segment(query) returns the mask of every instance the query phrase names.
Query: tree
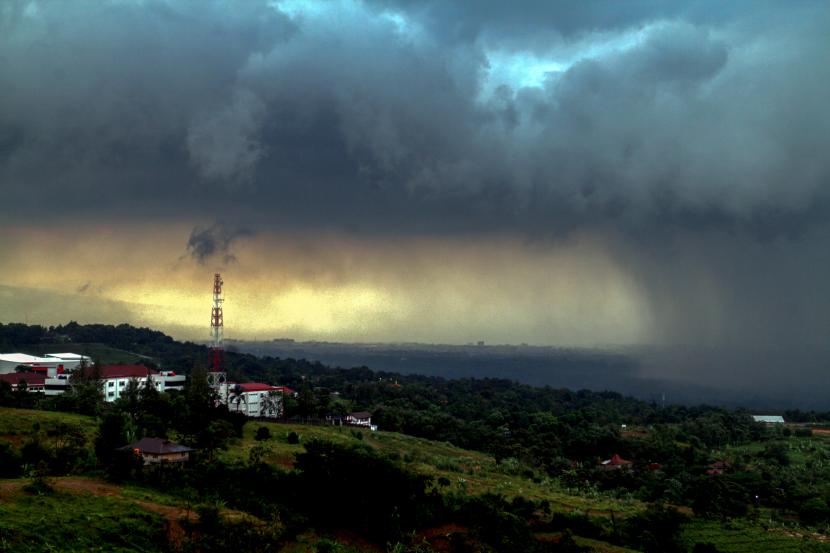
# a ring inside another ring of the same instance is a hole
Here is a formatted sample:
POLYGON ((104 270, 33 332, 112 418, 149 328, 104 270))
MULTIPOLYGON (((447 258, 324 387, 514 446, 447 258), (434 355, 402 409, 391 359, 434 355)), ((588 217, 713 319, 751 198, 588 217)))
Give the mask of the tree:
POLYGON ((87 367, 84 362, 70 374, 70 389, 65 395, 65 400, 74 412, 92 416, 97 416, 101 412, 103 401, 103 382, 100 378, 100 364, 96 361, 91 367, 87 367))

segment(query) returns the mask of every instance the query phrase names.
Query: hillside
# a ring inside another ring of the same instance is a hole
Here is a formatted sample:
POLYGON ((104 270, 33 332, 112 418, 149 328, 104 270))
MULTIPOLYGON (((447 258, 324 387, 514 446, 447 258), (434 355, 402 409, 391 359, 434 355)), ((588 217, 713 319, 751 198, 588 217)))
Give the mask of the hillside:
MULTIPOLYGON (((218 405, 197 363, 191 362, 192 377, 183 393, 158 394, 137 390, 114 403, 103 402, 94 384, 79 382, 68 395, 46 398, 0 386, 0 406, 37 407, 45 411, 6 410, 2 471, 8 478, 40 472, 50 477, 105 476, 133 486, 206 507, 218 503, 220 513, 237 512, 261 520, 251 528, 279 530, 278 535, 258 533, 245 539, 282 545, 309 537, 352 543, 341 532, 351 532, 364 549, 392 542, 416 551, 413 535, 435 544, 436 535, 449 534, 475 551, 544 551, 569 537, 648 551, 684 551, 710 543, 704 551, 825 550, 830 520, 830 473, 824 468, 830 453, 822 423, 829 413, 784 411, 788 425, 757 424, 747 411, 700 406, 655 405, 611 392, 539 388, 499 379, 449 379, 389 374, 362 367, 343 369, 302 360, 262 358, 230 352, 226 361, 235 377, 290 385, 299 393, 284 396, 285 418, 279 422, 250 422, 218 405), (176 475, 140 469, 114 454, 115 448, 143 436, 169 437, 197 449, 193 462, 176 475), (381 432, 320 425, 326 416, 368 410, 381 432), (92 414, 89 419, 47 410, 92 414)), ((52 340, 99 344, 112 351, 133 351, 163 364, 203 350, 148 329, 73 324, 50 329, 0 324, 1 340, 41 340, 31 347, 52 347, 52 340)))
MULTIPOLYGON (((247 473, 252 463, 264 462, 291 474, 307 444, 322 440, 346 447, 372 450, 380 457, 393 460, 402 470, 428 476, 435 490, 445 497, 468 497, 498 494, 510 501, 536 501, 534 534, 538 543, 561 539, 562 533, 553 528, 569 520, 576 543, 587 551, 613 552, 636 551, 608 542, 614 525, 645 516, 648 504, 613 493, 585 492, 562 488, 558 481, 522 474, 519 467, 510 463, 496 463, 494 457, 447 444, 390 432, 367 432, 345 427, 331 427, 251 421, 244 425, 242 437, 231 439, 218 454, 218 460, 225 465, 227 478, 247 473), (263 441, 255 438, 266 427, 271 436, 263 441), (292 443, 291 434, 296 433, 299 443, 292 443), (539 511, 539 505, 547 505, 550 510, 539 511)), ((77 475, 46 478, 53 491, 25 490, 38 479, 25 478, 0 480, 0 532, 5 544, 0 550, 33 551, 45 550, 68 551, 82 549, 108 551, 162 551, 169 546, 169 540, 183 540, 187 528, 198 526, 197 503, 172 488, 165 492, 141 482, 103 483, 93 465, 78 464, 69 471, 77 475), (71 540, 61 540, 59 527, 72 523, 61 513, 84 512, 84 525, 71 540), (34 531, 25 521, 44 519, 57 522, 43 531, 34 531)), ((830 551, 822 534, 774 523, 761 509, 754 519, 735 520, 727 524, 698 516, 685 523, 682 538, 688 545, 707 542, 715 545, 717 551, 740 553, 752 551, 830 551)), ((95 455, 91 447, 99 424, 95 418, 65 413, 0 408, 0 451, 18 451, 36 440, 47 450, 66 448, 66 435, 82 435, 83 446, 76 456, 95 455)), ((791 472, 805 470, 830 454, 830 442, 821 434, 813 438, 790 437, 785 443, 788 450, 795 452, 791 472)), ((244 519, 259 528, 283 528, 280 523, 270 522, 226 499, 222 503, 218 514, 232 525, 244 519)), ((325 536, 314 530, 297 533, 283 544, 284 551, 313 551, 325 536)), ((375 547, 352 536, 339 536, 345 551, 376 551, 375 547)), ((732 459, 762 451, 763 444, 750 444, 741 448, 726 448, 722 453, 732 459)))

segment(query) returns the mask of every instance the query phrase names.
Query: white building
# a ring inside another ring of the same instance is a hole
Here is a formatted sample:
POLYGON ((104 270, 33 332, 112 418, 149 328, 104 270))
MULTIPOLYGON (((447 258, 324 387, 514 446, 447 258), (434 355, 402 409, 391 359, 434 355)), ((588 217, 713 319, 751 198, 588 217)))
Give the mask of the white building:
POLYGON ((172 390, 183 390, 186 380, 186 375, 179 375, 172 371, 159 371, 140 365, 107 365, 100 368, 100 377, 104 399, 109 402, 116 401, 127 388, 132 380, 137 380, 139 387, 153 385, 160 393, 172 390))
POLYGON ((228 390, 228 410, 232 412, 239 412, 249 417, 268 418, 280 418, 283 414, 283 395, 288 389, 282 386, 275 386, 259 383, 243 383, 241 384, 230 384, 228 390))
POLYGON ((365 427, 369 428, 373 431, 377 431, 377 425, 373 425, 371 422, 371 413, 363 411, 361 412, 355 412, 349 413, 343 417, 343 422, 348 425, 365 427))
POLYGON ((72 370, 84 364, 88 366, 92 365, 92 359, 88 356, 72 353, 48 353, 44 356, 47 358, 55 358, 63 361, 64 370, 72 370))
POLYGON ((785 423, 785 422, 782 416, 770 415, 753 415, 753 421, 768 424, 781 424, 785 423))
POLYGON ((0 374, 12 373, 16 371, 17 367, 22 366, 33 372, 45 372, 50 376, 54 376, 64 371, 72 370, 84 363, 91 364, 91 360, 89 357, 73 353, 49 354, 43 357, 36 356, 20 353, 10 353, 6 354, 0 354, 0 374))

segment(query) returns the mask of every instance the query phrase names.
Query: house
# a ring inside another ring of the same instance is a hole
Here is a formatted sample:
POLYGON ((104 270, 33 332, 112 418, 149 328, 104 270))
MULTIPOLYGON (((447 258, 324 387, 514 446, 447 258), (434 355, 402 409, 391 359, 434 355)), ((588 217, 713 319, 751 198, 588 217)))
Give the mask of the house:
POLYGON ((753 415, 752 418, 756 422, 767 424, 781 424, 785 423, 785 422, 782 416, 766 415, 753 415))
POLYGON ((227 407, 229 411, 241 413, 249 417, 270 418, 281 418, 283 414, 283 395, 294 391, 283 386, 276 386, 260 383, 237 383, 228 385, 227 407))
POLYGON ((183 463, 189 460, 190 453, 193 449, 183 445, 164 439, 158 438, 146 437, 134 443, 118 449, 133 451, 135 455, 140 455, 144 461, 144 465, 175 463, 183 463))
POLYGON ((377 431, 377 425, 373 425, 371 422, 371 413, 363 411, 359 412, 354 412, 346 414, 343 418, 343 423, 347 425, 365 427, 369 428, 373 431, 377 431))
POLYGON ((718 460, 710 464, 705 472, 708 475, 722 475, 730 469, 732 465, 727 461, 722 460, 718 460))
POLYGON ((609 459, 605 460, 601 462, 601 468, 604 470, 619 470, 625 468, 631 468, 633 462, 629 460, 625 460, 617 454, 615 454, 609 459))

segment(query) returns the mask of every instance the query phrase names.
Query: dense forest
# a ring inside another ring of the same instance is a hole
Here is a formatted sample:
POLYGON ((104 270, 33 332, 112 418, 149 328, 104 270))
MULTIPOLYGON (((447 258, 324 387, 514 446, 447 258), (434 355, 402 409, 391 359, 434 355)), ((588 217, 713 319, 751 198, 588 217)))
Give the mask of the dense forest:
MULTIPOLYGON (((608 392, 538 388, 498 379, 454 380, 376 372, 366 367, 334 368, 304 360, 263 358, 228 351, 225 359, 232 378, 292 386, 298 395, 286 398, 286 419, 311 423, 352 410, 368 410, 380 428, 492 454, 505 471, 535 482, 554 482, 577 493, 596 493, 641 500, 653 507, 610 527, 585 517, 552 516, 547 504, 526 500, 441 492, 441 482, 432 482, 402 467, 399 459, 387 458, 360 444, 351 447, 316 441, 309 442, 290 472, 256 460, 232 466, 219 460, 216 453, 241 434, 246 419, 216 405, 204 377, 205 346, 178 342, 160 332, 126 326, 69 324, 50 328, 0 324, 0 348, 22 352, 47 342, 66 345, 100 344, 150 357, 145 363, 188 372, 192 376, 184 393, 163 394, 136 386, 115 403, 104 403, 94 381, 76 374, 71 393, 48 399, 0 385, 0 406, 36 408, 87 414, 100 421, 91 457, 84 453, 82 440, 69 429, 61 447, 50 451, 33 440, 17 450, 0 444, 2 476, 17 477, 36 466, 44 474, 65 474, 75 470, 99 470, 116 480, 137 480, 204 501, 215 499, 264 519, 281 518, 280 534, 248 536, 244 539, 285 541, 310 526, 325 532, 348 528, 376 544, 397 544, 399 551, 429 551, 408 539, 416 530, 455 522, 473 530, 451 550, 467 551, 579 550, 569 539, 544 544, 532 536, 541 529, 573 532, 646 551, 684 551, 677 537, 688 516, 676 506, 686 506, 697 516, 718 520, 758 516, 794 517, 818 529, 830 522, 830 475, 822 460, 795 467, 791 439, 810 438, 811 428, 772 427, 753 422, 748 412, 710 407, 659 406, 608 392), (118 454, 116 448, 142 436, 174 437, 200 451, 184 474, 151 474, 118 454), (621 468, 601 464, 611 457, 627 460, 621 468), (208 490, 200 482, 219 483, 208 490)), ((205 533, 196 550, 210 550, 241 529, 228 528, 221 536, 205 533)), ((826 414, 791 412, 784 415, 795 421, 827 420, 826 414)))

